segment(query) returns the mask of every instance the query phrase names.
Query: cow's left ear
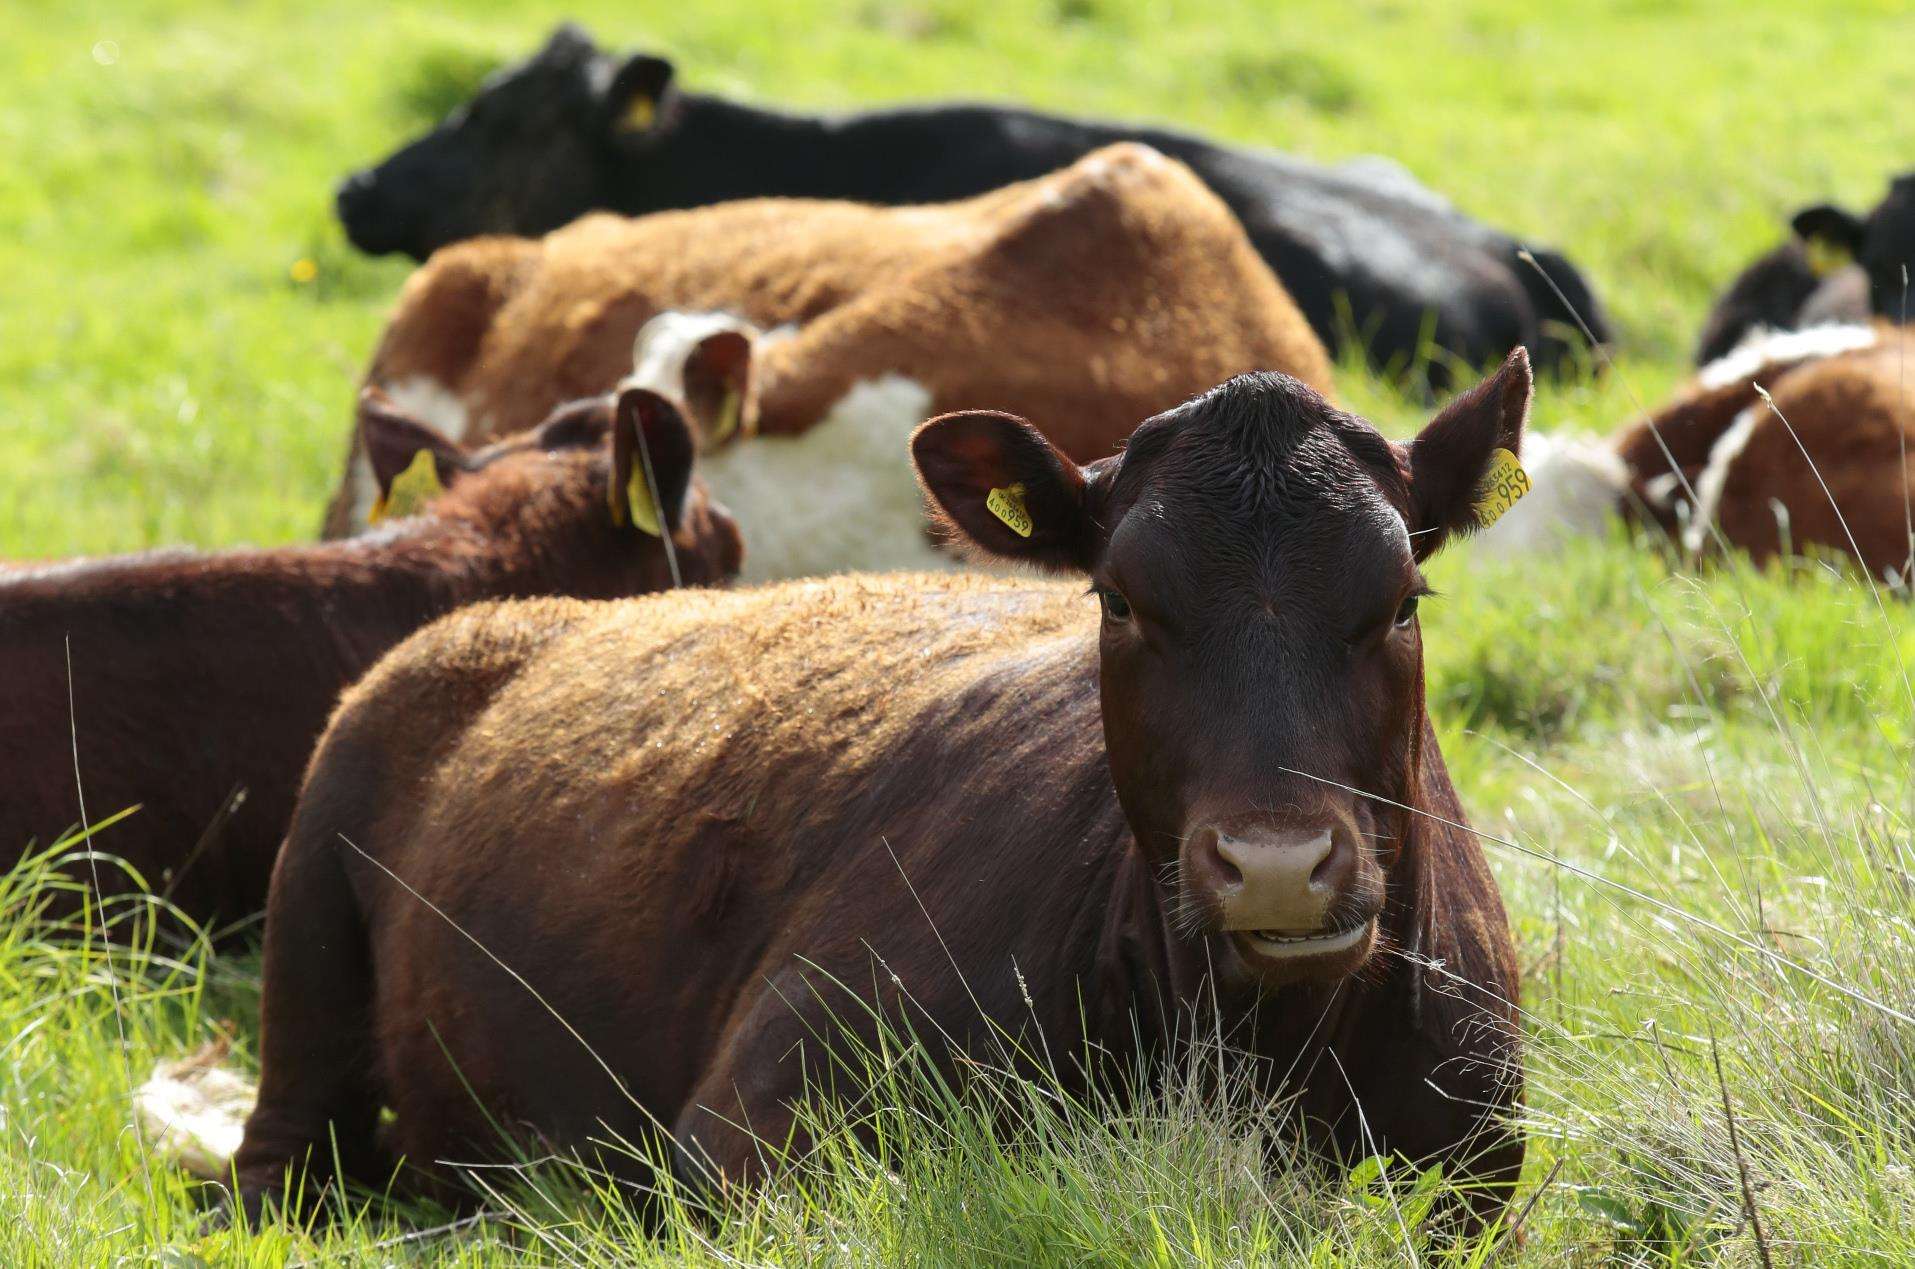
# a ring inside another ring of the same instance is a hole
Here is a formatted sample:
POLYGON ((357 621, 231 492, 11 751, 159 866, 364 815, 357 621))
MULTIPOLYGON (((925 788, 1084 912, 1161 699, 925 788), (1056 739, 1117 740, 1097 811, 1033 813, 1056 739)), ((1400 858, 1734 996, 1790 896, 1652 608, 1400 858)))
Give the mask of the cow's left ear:
POLYGON ((606 89, 605 110, 610 130, 616 137, 637 138, 652 134, 665 117, 673 89, 674 67, 668 59, 648 54, 634 54, 627 58, 614 74, 606 89))
POLYGON ((1527 351, 1519 345, 1496 373, 1454 399, 1411 442, 1407 454, 1413 522, 1410 526, 1413 555, 1421 562, 1456 534, 1467 534, 1490 523, 1521 491, 1493 487, 1513 481, 1528 487, 1516 463, 1532 397, 1533 381, 1527 351))
POLYGON ((1831 204, 1821 204, 1802 209, 1793 215, 1791 223, 1794 233, 1806 243, 1823 245, 1854 257, 1861 251, 1868 227, 1863 220, 1845 209, 1831 204))

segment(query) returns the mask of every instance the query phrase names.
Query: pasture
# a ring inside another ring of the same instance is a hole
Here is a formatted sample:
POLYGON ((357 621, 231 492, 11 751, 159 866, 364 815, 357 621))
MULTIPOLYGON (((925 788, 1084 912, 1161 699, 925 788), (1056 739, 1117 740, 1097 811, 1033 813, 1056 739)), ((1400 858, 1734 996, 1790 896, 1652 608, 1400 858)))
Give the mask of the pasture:
MULTIPOLYGON (((1413 1233, 1439 1179, 1371 1165, 1338 1182, 1258 1162, 1276 1110, 1202 1095, 1198 1074, 1121 1117, 1049 1097, 1042 1082, 985 1071, 970 1099, 942 1105, 907 1053, 883 1055, 891 1078, 942 1113, 876 1112, 877 1157, 850 1148, 843 1108, 818 1108, 828 1147, 777 1187, 646 1225, 586 1176, 550 1160, 495 1177, 484 1220, 365 1200, 333 1225, 204 1232, 195 1187, 146 1156, 127 1099, 154 1064, 223 1037, 239 1069, 253 1065, 259 973, 254 958, 74 944, 35 919, 53 881, 34 863, 0 881, 0 1259, 7 1263, 1209 1263, 1902 1264, 1915 1260, 1915 626, 1906 604, 1816 561, 1762 574, 1727 566, 1696 575, 1620 533, 1545 564, 1486 566, 1461 545, 1438 559, 1424 616, 1431 711, 1472 823, 1484 836, 1516 930, 1527 1018, 1529 1163, 1516 1201, 1524 1236, 1436 1250, 1413 1233)), ((1612 370, 1599 380, 1538 384, 1536 426, 1608 432, 1679 382, 1708 300, 1745 260, 1773 245, 1793 207, 1829 197, 1866 207, 1915 151, 1905 112, 1915 20, 1897 3, 1459 4, 932 0, 726 0, 686 7, 463 5, 458 16, 361 0, 216 6, 150 0, 16 10, 0 49, 0 455, 0 560, 310 538, 343 455, 356 381, 407 265, 354 254, 330 216, 332 183, 454 106, 481 74, 574 16, 606 43, 671 52, 687 85, 817 108, 967 94, 1168 123, 1323 159, 1385 152, 1473 215, 1565 249, 1589 273, 1622 334, 1612 370)), ((1395 436, 1414 429, 1427 406, 1346 364, 1338 391, 1395 436)))

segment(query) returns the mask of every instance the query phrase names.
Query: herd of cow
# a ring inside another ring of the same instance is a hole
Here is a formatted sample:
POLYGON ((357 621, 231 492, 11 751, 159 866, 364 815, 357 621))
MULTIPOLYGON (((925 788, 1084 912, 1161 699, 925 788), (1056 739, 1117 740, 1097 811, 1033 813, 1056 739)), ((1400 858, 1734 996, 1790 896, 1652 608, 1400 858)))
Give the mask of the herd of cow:
POLYGON ((1164 1059, 1216 1027, 1258 1086, 1293 1096, 1303 1136, 1333 1158, 1392 1151, 1472 1180, 1458 1218, 1493 1219, 1520 1169, 1517 972, 1500 898, 1447 775, 1424 704, 1419 565, 1453 537, 1486 529, 1484 546, 1527 551, 1620 517, 1666 530, 1684 551, 1849 552, 1872 576, 1909 581, 1907 336, 1898 327, 1915 236, 1915 177, 1867 218, 1818 207, 1732 287, 1708 322, 1694 385, 1608 442, 1536 437, 1519 468, 1536 366, 1572 368, 1609 334, 1593 292, 1569 261, 1472 221, 1382 159, 1325 167, 1158 131, 951 105, 819 119, 681 91, 663 58, 614 58, 568 27, 429 134, 340 188, 338 211, 356 245, 421 257, 373 359, 321 544, 15 566, 0 574, 0 843, 48 842, 95 812, 138 806, 73 866, 99 891, 150 893, 229 940, 265 909, 261 1089, 231 1168, 240 1209, 339 1179, 458 1195, 456 1167, 534 1140, 629 1174, 638 1160, 594 1143, 655 1140, 689 1183, 755 1179, 804 1143, 792 1106, 857 1069, 854 1051, 892 1023, 932 1037, 947 1072, 1005 1035, 1039 1039, 1078 1083, 1164 1059), (1502 362, 1403 444, 1335 405, 1331 355, 1351 349, 1445 391, 1460 370, 1502 362), (966 565, 1031 564, 1061 581, 966 565))

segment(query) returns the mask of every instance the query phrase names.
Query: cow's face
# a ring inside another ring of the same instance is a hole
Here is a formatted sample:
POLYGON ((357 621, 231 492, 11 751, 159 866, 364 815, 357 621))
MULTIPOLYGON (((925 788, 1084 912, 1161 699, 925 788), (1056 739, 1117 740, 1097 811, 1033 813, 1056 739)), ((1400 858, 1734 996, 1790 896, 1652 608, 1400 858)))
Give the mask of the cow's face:
POLYGON ((1025 422, 994 414, 949 415, 923 425, 912 442, 924 486, 956 527, 991 553, 1085 573, 1100 611, 1100 683, 1106 747, 1116 791, 1142 852, 1172 880, 1174 897, 1191 928, 1221 933, 1239 968, 1265 985, 1347 975, 1372 954, 1388 871, 1396 861, 1426 730, 1418 607, 1427 591, 1418 564, 1449 535, 1475 526, 1483 483, 1518 446, 1531 392, 1529 366, 1520 348, 1498 374, 1452 403, 1408 448, 1395 445, 1286 375, 1244 375, 1139 426, 1121 455, 1080 470, 1025 422))
POLYGON ((1868 274, 1871 312, 1898 321, 1915 314, 1915 307, 1905 314, 1905 275, 1915 282, 1915 173, 1896 178, 1885 199, 1865 218, 1832 205, 1818 205, 1797 213, 1792 223, 1796 233, 1811 247, 1812 258, 1837 260, 1850 257, 1868 274))
POLYGON ((740 571, 743 547, 735 520, 692 478, 695 448, 690 428, 674 405, 647 389, 634 388, 560 407, 537 429, 470 451, 402 412, 374 388, 362 395, 359 419, 360 438, 380 491, 375 517, 421 516, 466 523, 491 552, 519 558, 534 589, 596 598, 640 594, 686 584, 725 583, 740 571), (663 535, 670 534, 676 559, 667 556, 663 535))
POLYGON ((421 260, 448 243, 486 233, 540 234, 559 227, 594 208, 607 205, 611 180, 627 151, 655 133, 671 111, 672 65, 663 59, 639 54, 622 59, 603 53, 581 29, 562 25, 536 55, 489 78, 474 97, 436 127, 374 167, 351 174, 337 190, 337 212, 350 240, 368 253, 401 252, 421 260))

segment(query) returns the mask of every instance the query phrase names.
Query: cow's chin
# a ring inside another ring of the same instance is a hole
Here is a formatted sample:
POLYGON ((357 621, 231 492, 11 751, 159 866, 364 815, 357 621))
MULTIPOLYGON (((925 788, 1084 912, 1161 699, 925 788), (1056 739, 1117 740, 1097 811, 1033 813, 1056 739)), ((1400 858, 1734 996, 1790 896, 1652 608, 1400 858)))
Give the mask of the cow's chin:
POLYGON ((1332 984, 1353 974, 1371 957, 1377 942, 1377 918, 1372 916, 1335 929, 1318 932, 1231 930, 1222 932, 1248 976, 1266 989, 1300 983, 1332 984))

